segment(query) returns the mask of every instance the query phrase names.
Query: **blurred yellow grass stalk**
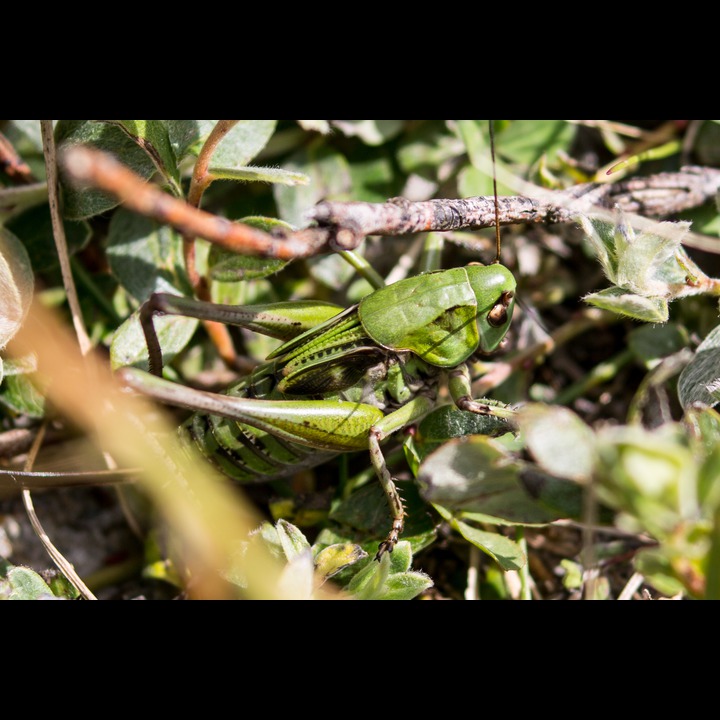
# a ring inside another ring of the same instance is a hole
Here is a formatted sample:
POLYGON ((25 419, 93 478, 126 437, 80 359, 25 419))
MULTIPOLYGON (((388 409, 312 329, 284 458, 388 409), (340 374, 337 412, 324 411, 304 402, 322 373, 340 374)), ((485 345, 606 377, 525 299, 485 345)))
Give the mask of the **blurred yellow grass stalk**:
MULTIPOLYGON (((140 481, 179 542, 190 577, 188 592, 194 599, 229 599, 241 596, 250 599, 307 599, 307 590, 282 578, 284 566, 272 556, 261 542, 247 542, 249 533, 260 525, 261 519, 239 493, 200 456, 194 457, 181 449, 177 437, 177 429, 159 410, 142 398, 121 391, 104 362, 93 354, 82 357, 74 337, 57 316, 35 301, 20 332, 11 342, 10 351, 15 355, 35 353, 46 396, 60 413, 78 425, 104 450, 109 452, 121 466, 144 468, 140 481), (222 578, 231 571, 234 577, 239 571, 248 583, 242 590, 222 578)), ((314 598, 336 598, 340 595, 330 587, 323 587, 311 593, 314 598)))

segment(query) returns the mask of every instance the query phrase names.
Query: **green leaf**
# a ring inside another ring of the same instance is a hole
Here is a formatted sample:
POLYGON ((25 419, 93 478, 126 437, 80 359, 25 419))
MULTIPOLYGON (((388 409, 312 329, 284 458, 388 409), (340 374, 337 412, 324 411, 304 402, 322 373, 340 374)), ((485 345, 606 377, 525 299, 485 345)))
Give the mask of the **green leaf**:
POLYGON ((592 479, 596 461, 595 440, 593 431, 574 413, 566 408, 549 406, 538 403, 532 403, 522 407, 518 413, 517 420, 529 450, 542 469, 554 475, 586 483, 592 479))
MULTIPOLYGON (((208 270, 211 278, 216 281, 223 282, 236 282, 247 280, 263 278, 278 272, 287 265, 289 261, 243 255, 231 252, 215 245, 211 245, 208 260, 208 270)), ((292 226, 280 220, 264 217, 255 216, 242 218, 239 222, 269 232, 277 228, 292 230, 292 226)))
POLYGON ((469 435, 481 435, 495 437, 508 432, 508 424, 499 418, 492 416, 479 414, 461 410, 454 405, 444 405, 434 410, 425 417, 418 426, 414 439, 415 447, 423 459, 440 445, 453 438, 463 437, 469 435))
POLYGON ((471 165, 463 168, 458 175, 458 190, 460 197, 465 198, 479 196, 487 196, 493 194, 493 188, 492 177, 471 165))
POLYGON ((274 132, 277 122, 276 120, 240 120, 227 134, 221 141, 212 157, 211 165, 228 169, 244 167, 263 149, 274 132))
POLYGON ((686 588, 683 584, 675 575, 668 557, 661 549, 650 549, 639 552, 635 562, 636 568, 659 592, 668 597, 672 597, 685 592, 686 588))
MULTIPOLYGON (((49 207, 46 203, 26 210, 14 217, 6 224, 6 228, 21 240, 31 260, 33 268, 36 273, 44 273, 59 268, 59 261, 52 226, 52 222, 49 207)), ((64 219, 63 224, 65 232, 68 252, 71 256, 85 247, 91 236, 91 230, 89 224, 85 221, 76 222, 64 219)))
POLYGON ((416 571, 414 572, 408 572, 392 574, 388 577, 382 590, 377 599, 384 600, 410 600, 416 597, 434 585, 433 581, 427 574, 416 571))
MULTIPOLYGON (((240 120, 222 140, 214 153, 211 161, 213 165, 230 169, 245 166, 263 149, 275 130, 277 120, 240 120)), ((214 120, 165 120, 169 141, 178 162, 189 153, 196 155, 200 152, 203 144, 218 121, 214 120)))
POLYGON ((310 545, 305 536, 297 527, 281 518, 276 524, 279 540, 286 558, 290 562, 303 553, 310 550, 310 545))
POLYGON ((4 228, 0 227, 0 350, 4 348, 7 343, 18 331, 30 307, 34 286, 34 278, 29 258, 24 246, 11 232, 4 228))
POLYGON ((678 395, 683 408, 688 409, 696 402, 712 407, 718 403, 718 399, 710 391, 720 377, 720 325, 709 333, 705 339, 698 347, 692 360, 681 372, 678 383, 678 395))
POLYGON ((359 201, 385 203, 387 198, 398 194, 402 189, 392 181, 398 180, 394 177, 392 159, 388 154, 379 157, 373 156, 367 158, 363 157, 354 158, 350 165, 353 188, 353 199, 359 201))
POLYGON ((450 441, 428 456, 421 465, 418 475, 418 483, 421 495, 429 502, 440 505, 454 512, 477 512, 493 518, 521 523, 542 523, 557 519, 556 515, 540 505, 528 494, 521 476, 523 466, 512 459, 497 441, 477 435, 450 441))
POLYGON ((703 165, 716 166, 720 163, 720 127, 715 120, 707 120, 702 122, 698 130, 693 147, 693 156, 697 158, 696 162, 703 165))
POLYGON ((704 599, 711 600, 720 600, 720 508, 716 508, 713 517, 712 530, 710 539, 711 543, 707 558, 706 587, 704 599))
POLYGON ((405 573, 411 568, 413 556, 412 544, 405 540, 401 540, 395 547, 393 551, 390 555, 390 572, 397 574, 405 573))
POLYGON ((412 561, 412 550, 410 544, 405 541, 400 541, 392 553, 385 553, 379 562, 368 560, 363 568, 359 570, 346 586, 346 590, 357 599, 370 600, 410 600, 434 584, 425 573, 409 571, 412 561))
MULTIPOLYGON (((331 510, 330 519, 342 525, 342 535, 336 535, 332 542, 339 542, 341 537, 345 542, 355 541, 362 542, 366 550, 376 553, 378 540, 385 537, 390 529, 391 524, 387 501, 378 482, 371 482, 358 489, 331 510), (376 542, 367 538, 376 538, 376 542)), ((435 537, 434 523, 428 512, 427 507, 420 497, 415 483, 400 483, 398 485, 407 513, 405 529, 402 535, 403 541, 409 541, 415 553, 429 544, 435 537)))
POLYGON ((330 578, 343 570, 368 557, 368 554, 359 545, 351 543, 337 543, 324 548, 319 552, 315 558, 315 569, 317 574, 326 579, 330 578))
MULTIPOLYGON (((144 179, 149 179, 156 170, 156 166, 146 152, 141 148, 119 127, 95 121, 59 120, 55 130, 55 137, 59 153, 75 145, 86 144, 102 151, 110 153, 144 179)), ((64 202, 64 215, 66 219, 79 220, 94 216, 116 207, 120 203, 112 196, 92 188, 79 189, 67 183, 61 173, 61 180, 64 202)))
POLYGON ((456 123, 457 130, 463 142, 472 166, 478 170, 486 163, 489 157, 490 144, 489 137, 489 126, 487 120, 457 120, 456 123))
POLYGON ((249 166, 232 168, 221 167, 213 165, 209 170, 215 179, 248 182, 265 182, 290 186, 305 185, 309 183, 310 179, 307 175, 297 172, 292 172, 281 168, 249 166))
POLYGON ((38 574, 29 568, 23 567, 12 567, 4 577, 0 577, 0 599, 13 600, 53 600, 58 599, 53 594, 50 588, 38 574))
POLYGON ((649 297, 660 297, 673 298, 685 294, 680 289, 687 285, 686 279, 688 274, 686 263, 678 261, 683 255, 681 245, 682 240, 689 230, 689 223, 660 223, 655 226, 655 231, 636 234, 621 216, 616 235, 616 246, 618 253, 617 285, 631 290, 636 293, 649 297))
POLYGON ((191 289, 184 267, 182 239, 176 231, 169 227, 121 208, 114 214, 109 226, 107 254, 111 270, 122 286, 140 302, 145 302, 153 292, 190 293, 191 289))
POLYGON ((21 156, 30 151, 34 151, 42 155, 43 146, 41 129, 39 120, 34 120, 11 120, 7 121, 7 126, 3 126, 3 132, 13 145, 21 156))
POLYGON ((18 414, 23 414, 33 418, 44 418, 45 399, 38 391, 27 374, 11 375, 7 373, 0 391, 0 403, 18 414))
POLYGON ((461 139, 449 131, 445 121, 427 120, 401 136, 397 153, 397 159, 402 170, 406 173, 415 173, 434 181, 438 181, 438 173, 447 162, 461 156, 465 151, 465 146, 461 139))
POLYGON ((668 320, 669 314, 668 301, 662 298, 652 298, 644 297, 618 287, 611 287, 596 293, 589 294, 582 299, 586 302, 600 308, 606 310, 641 321, 655 323, 663 323, 668 320))
POLYGON ((662 326, 643 326, 630 331, 628 335, 628 343, 629 347, 638 360, 643 363, 650 369, 656 366, 662 358, 666 357, 688 346, 689 340, 687 331, 683 326, 673 323, 662 326))
POLYGON ((606 277, 614 284, 617 277, 617 259, 615 247, 615 239, 616 225, 603 217, 579 215, 577 219, 585 234, 585 238, 590 244, 597 258, 600 262, 606 277))
POLYGON ((332 120, 332 124, 341 130, 345 135, 359 138, 365 143, 372 146, 380 145, 399 134, 402 129, 404 120, 332 120))
POLYGON ((178 162, 189 153, 197 154, 202 144, 210 133, 217 122, 216 120, 164 120, 163 122, 167 130, 169 142, 173 150, 178 162))
POLYGON ((480 530, 458 520, 453 520, 452 525, 464 538, 490 556, 505 570, 519 570, 526 564, 527 559, 518 543, 498 533, 489 532, 480 530))
MULTIPOLYGON (((354 277, 355 271, 339 254, 327 254, 327 255, 308 258, 306 262, 310 276, 316 281, 333 290, 339 290, 345 286, 354 277)), ((362 246, 354 252, 363 252, 364 248, 362 246)))
POLYGON ((326 145, 321 138, 317 138, 307 146, 291 155, 284 163, 284 168, 288 171, 293 171, 309 176, 310 181, 307 185, 296 188, 275 185, 273 189, 276 202, 282 219, 294 226, 301 227, 308 223, 304 213, 320 200, 351 200, 352 181, 349 164, 343 155, 326 145))
POLYGON ((159 120, 106 120, 105 122, 119 127, 140 147, 145 151, 173 189, 175 195, 181 196, 180 179, 175 152, 171 146, 168 131, 163 121, 159 120))
POLYGON ((720 415, 716 410, 706 407, 691 407, 686 411, 685 420, 694 455, 699 463, 698 476, 698 501, 702 507, 703 517, 710 517, 720 506, 720 415))
POLYGON ((689 222, 671 222, 655 223, 650 230, 637 234, 624 217, 623 213, 619 212, 615 224, 602 218, 582 216, 578 218, 587 238, 591 242, 609 280, 619 287, 634 294, 653 300, 661 298, 665 301, 705 293, 718 294, 720 281, 709 277, 692 261, 682 247, 682 242, 689 229, 689 222))
MULTIPOLYGON (((115 370, 121 367, 132 366, 148 370, 148 351, 143 331, 139 319, 137 310, 118 328, 113 337, 110 353, 111 367, 115 370)), ((194 318, 175 316, 162 316, 154 318, 154 325, 163 353, 163 365, 168 364, 189 342, 198 326, 199 321, 194 318)))
MULTIPOLYGON (((530 466, 521 471, 520 478, 523 489, 536 501, 538 509, 555 520, 569 518, 581 520, 583 501, 583 487, 576 482, 556 477, 537 470, 535 467, 530 466)), ((469 516, 465 512, 463 516, 469 516)), ((540 518, 540 512, 536 516, 540 518)), ((536 519, 536 523, 541 521, 536 519)))
POLYGON ((558 151, 569 151, 572 142, 576 131, 574 126, 562 120, 513 120, 503 131, 496 136, 497 152, 514 162, 529 166, 535 164, 542 155, 547 155, 552 162, 558 151))
POLYGON ((642 526, 658 538, 665 537, 674 530, 682 518, 694 518, 698 511, 697 500, 698 470, 690 450, 685 443, 685 433, 681 425, 667 423, 651 431, 636 426, 604 427, 596 435, 599 459, 597 478, 601 481, 596 486, 600 499, 611 506, 639 520, 642 526))
POLYGON ((346 587, 347 592, 353 595, 358 599, 365 600, 376 599, 379 595, 390 573, 390 555, 386 552, 381 558, 380 563, 373 560, 368 560, 366 565, 355 575, 346 587))

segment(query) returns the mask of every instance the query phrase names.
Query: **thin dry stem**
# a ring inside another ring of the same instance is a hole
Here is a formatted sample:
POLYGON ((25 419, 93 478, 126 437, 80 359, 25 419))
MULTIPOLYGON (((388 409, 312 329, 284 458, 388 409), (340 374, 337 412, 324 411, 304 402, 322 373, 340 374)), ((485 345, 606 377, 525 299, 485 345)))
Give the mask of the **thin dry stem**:
POLYGON ((48 196, 54 237, 61 269, 62 279, 71 313, 77 339, 81 349, 81 354, 86 355, 92 348, 92 344, 84 326, 81 310, 71 269, 67 243, 59 207, 58 189, 57 162, 52 120, 40 120, 47 176, 48 196))
MULTIPOLYGON (((78 575, 73 566, 54 545, 43 528, 35 511, 31 494, 28 489, 23 489, 22 494, 23 503, 28 517, 35 533, 58 568, 85 599, 92 600, 97 599, 78 575)), ((25 472, 31 471, 44 437, 48 421, 43 421, 34 440, 24 467, 25 472)))
POLYGON ((617 599, 620 600, 631 600, 636 591, 638 590, 644 581, 644 576, 637 572, 632 575, 619 595, 617 599))

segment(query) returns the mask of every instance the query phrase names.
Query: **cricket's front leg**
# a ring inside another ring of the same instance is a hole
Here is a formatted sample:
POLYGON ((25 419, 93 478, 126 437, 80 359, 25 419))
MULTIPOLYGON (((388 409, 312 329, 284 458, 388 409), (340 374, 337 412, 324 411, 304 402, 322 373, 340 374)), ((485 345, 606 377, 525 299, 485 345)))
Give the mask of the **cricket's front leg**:
POLYGON ((491 415, 506 420, 512 420, 515 416, 515 411, 509 408, 481 402, 472 398, 471 394, 472 392, 469 371, 467 366, 464 362, 463 364, 449 372, 449 388, 452 398, 459 409, 483 415, 491 415))

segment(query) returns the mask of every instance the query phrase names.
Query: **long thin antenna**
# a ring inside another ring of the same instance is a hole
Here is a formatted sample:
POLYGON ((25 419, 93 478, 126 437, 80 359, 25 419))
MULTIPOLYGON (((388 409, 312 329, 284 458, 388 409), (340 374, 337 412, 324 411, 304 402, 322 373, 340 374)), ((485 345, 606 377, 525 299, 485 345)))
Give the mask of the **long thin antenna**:
POLYGON ((496 173, 495 147, 494 136, 494 120, 489 120, 489 132, 493 173, 493 188, 494 194, 495 216, 496 244, 496 258, 495 263, 500 263, 501 240, 499 216, 499 210, 497 186, 496 173))

